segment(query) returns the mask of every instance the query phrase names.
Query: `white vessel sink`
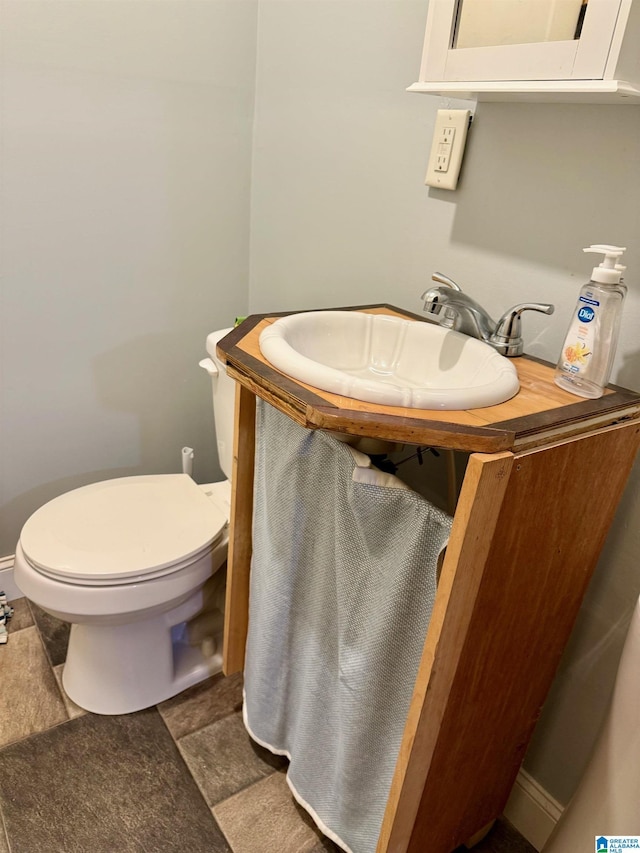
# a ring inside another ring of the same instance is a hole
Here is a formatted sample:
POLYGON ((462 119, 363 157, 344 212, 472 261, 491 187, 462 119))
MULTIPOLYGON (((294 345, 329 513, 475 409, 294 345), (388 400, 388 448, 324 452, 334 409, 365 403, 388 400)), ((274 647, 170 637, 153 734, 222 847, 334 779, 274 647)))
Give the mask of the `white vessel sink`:
POLYGON ((325 391, 378 404, 426 409, 460 410, 494 405, 512 398, 519 391, 519 381, 513 363, 484 342, 434 324, 354 311, 319 311, 291 315, 277 320, 262 331, 259 341, 260 351, 274 367, 293 378, 325 391))

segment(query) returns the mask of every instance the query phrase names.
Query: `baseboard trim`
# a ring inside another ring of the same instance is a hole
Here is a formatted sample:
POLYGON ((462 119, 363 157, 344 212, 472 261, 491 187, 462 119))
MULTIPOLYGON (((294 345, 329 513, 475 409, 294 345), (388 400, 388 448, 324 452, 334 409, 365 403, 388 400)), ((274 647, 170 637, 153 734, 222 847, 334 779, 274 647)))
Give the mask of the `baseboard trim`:
POLYGON ((507 819, 538 851, 542 850, 552 831, 561 816, 563 808, 538 782, 522 769, 519 773, 504 811, 504 815, 507 819))
POLYGON ((24 597, 23 593, 16 585, 13 577, 14 555, 10 555, 5 557, 0 558, 0 590, 4 591, 9 601, 24 597))

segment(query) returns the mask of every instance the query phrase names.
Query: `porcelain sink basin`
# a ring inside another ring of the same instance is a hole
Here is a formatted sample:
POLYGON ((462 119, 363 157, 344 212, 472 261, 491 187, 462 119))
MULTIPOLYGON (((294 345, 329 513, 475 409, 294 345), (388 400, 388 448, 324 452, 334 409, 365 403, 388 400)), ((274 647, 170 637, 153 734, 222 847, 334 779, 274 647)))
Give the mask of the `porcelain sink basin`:
POLYGON ((512 398, 520 390, 517 373, 512 362, 485 343, 457 332, 426 322, 406 320, 399 317, 352 311, 319 311, 291 315, 277 320, 261 332, 259 344, 263 356, 281 372, 319 389, 355 399, 379 404, 424 409, 460 410, 494 405, 512 398))

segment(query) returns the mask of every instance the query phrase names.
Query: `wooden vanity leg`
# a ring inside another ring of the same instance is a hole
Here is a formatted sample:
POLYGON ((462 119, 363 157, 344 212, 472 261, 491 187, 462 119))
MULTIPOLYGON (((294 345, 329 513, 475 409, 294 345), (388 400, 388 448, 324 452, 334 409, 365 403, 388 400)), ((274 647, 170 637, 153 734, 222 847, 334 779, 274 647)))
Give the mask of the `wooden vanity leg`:
POLYGON ((252 549, 252 524, 255 442, 255 425, 256 397, 238 383, 236 388, 231 508, 223 649, 223 671, 226 676, 243 670, 248 626, 249 584, 252 549))
MULTIPOLYGON (((440 579, 393 781, 376 853, 406 853, 410 843, 434 751, 437 745, 442 724, 447 712, 448 699, 455 676, 481 582, 483 571, 507 489, 514 460, 512 452, 492 455, 474 455, 469 460, 440 579), (437 679, 432 677, 438 657, 437 679), (457 624, 452 625, 452 610, 457 624), (442 648, 447 652, 443 661, 442 648)), ((477 824, 458 843, 477 829, 477 824)))

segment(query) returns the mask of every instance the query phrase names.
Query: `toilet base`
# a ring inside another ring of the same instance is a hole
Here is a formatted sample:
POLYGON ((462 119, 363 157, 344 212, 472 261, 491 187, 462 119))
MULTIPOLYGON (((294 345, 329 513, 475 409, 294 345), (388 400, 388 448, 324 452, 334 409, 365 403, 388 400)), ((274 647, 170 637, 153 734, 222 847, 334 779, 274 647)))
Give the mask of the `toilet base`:
POLYGON ((126 714, 155 705, 222 670, 221 638, 212 656, 205 656, 199 647, 191 646, 187 640, 186 621, 198 611, 202 602, 202 592, 198 593, 178 608, 128 625, 107 625, 90 623, 72 624, 67 655, 61 682, 70 699, 86 711, 106 715, 126 714))

